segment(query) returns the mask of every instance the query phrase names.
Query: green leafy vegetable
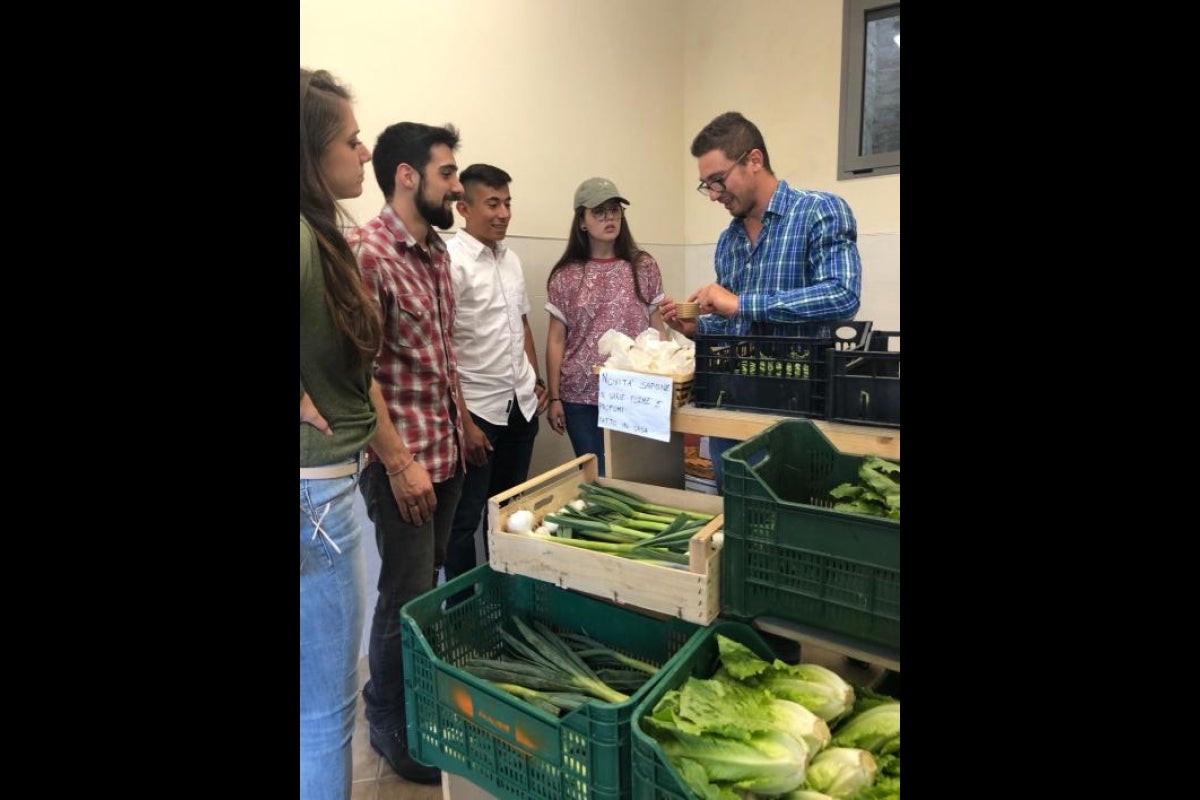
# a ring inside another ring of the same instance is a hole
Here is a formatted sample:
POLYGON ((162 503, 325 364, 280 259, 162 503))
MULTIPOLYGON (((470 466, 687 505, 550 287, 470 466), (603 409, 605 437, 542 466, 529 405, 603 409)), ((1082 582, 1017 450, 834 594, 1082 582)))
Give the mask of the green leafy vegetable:
POLYGON ((830 747, 818 753, 811 761, 806 776, 806 787, 840 798, 848 797, 862 788, 869 787, 873 784, 877 770, 877 764, 871 753, 863 749, 839 747, 830 747))
POLYGON ((701 766, 709 782, 725 782, 736 788, 767 795, 776 795, 796 789, 804 780, 809 751, 803 741, 780 731, 758 732, 746 742, 714 735, 695 736, 679 731, 672 737, 659 742, 663 750, 670 759, 691 759, 701 766))
POLYGON ((834 672, 820 665, 803 663, 790 666, 777 660, 772 665, 771 670, 762 676, 758 684, 776 696, 793 701, 803 706, 828 723, 850 712, 855 701, 854 688, 834 672))
POLYGON ((900 465, 877 457, 865 457, 858 471, 859 484, 846 482, 830 490, 830 496, 839 501, 833 505, 835 510, 885 517, 889 519, 900 520, 900 465))
POLYGON ((900 702, 880 704, 852 716, 836 729, 832 742, 833 746, 839 746, 864 749, 874 754, 891 754, 898 753, 900 749, 900 702))
POLYGON ((638 721, 644 731, 654 737, 692 795, 700 800, 899 800, 899 701, 864 687, 853 687, 833 671, 814 663, 789 665, 779 660, 767 661, 745 644, 717 633, 716 642, 720 657, 710 678, 690 676, 675 688, 665 692, 650 712, 638 721))
POLYGON ((753 686, 766 689, 777 697, 796 702, 828 723, 850 712, 855 701, 854 688, 831 670, 816 664, 789 665, 777 659, 770 663, 762 659, 746 646, 717 633, 717 639, 722 665, 716 676, 726 673, 734 679, 742 680, 753 686))

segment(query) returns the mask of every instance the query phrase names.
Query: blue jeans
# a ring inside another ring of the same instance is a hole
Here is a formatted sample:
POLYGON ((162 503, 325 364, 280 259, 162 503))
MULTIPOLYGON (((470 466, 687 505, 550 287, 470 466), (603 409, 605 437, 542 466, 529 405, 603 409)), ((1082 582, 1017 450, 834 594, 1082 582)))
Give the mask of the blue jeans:
MULTIPOLYGON (((506 425, 495 425, 472 413, 473 422, 483 431, 493 448, 485 465, 480 468, 469 464, 451 531, 444 564, 445 580, 449 581, 477 566, 476 559, 475 534, 481 519, 486 516, 487 499, 526 480, 532 458, 534 443, 539 427, 537 415, 526 421, 514 397, 513 406, 506 425)), ((486 534, 484 539, 486 552, 486 534)))
POLYGON ((723 463, 721 455, 724 451, 742 442, 740 440, 709 436, 709 451, 714 470, 714 475, 717 492, 722 495, 724 494, 723 485, 723 463))
POLYGON ((344 800, 350 796, 352 775, 351 737, 354 727, 358 685, 357 668, 364 618, 365 557, 361 547, 361 530, 353 510, 354 489, 358 474, 341 478, 300 480, 300 799, 305 800, 344 800))
POLYGON ((604 439, 604 430, 598 426, 598 405, 563 402, 565 426, 576 457, 589 453, 597 454, 598 476, 605 476, 604 439))
POLYGON ((379 595, 371 624, 368 658, 370 677, 363 689, 366 720, 374 730, 385 734, 405 729, 406 723, 400 610, 408 601, 434 588, 438 571, 442 565, 453 519, 463 484, 463 474, 460 469, 448 480, 434 484, 437 503, 434 519, 415 527, 401 519, 384 465, 373 461, 363 472, 360 487, 369 517, 374 524, 376 541, 381 561, 378 583, 379 595))

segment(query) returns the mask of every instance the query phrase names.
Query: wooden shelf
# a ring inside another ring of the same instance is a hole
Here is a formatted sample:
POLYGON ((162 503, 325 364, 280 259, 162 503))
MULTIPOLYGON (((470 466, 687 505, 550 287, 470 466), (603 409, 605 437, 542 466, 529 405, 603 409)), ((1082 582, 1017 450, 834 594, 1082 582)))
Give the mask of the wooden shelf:
MULTIPOLYGON (((609 477, 682 489, 684 485, 683 468, 683 434, 707 435, 742 440, 752 437, 776 422, 790 417, 730 410, 699 408, 689 404, 673 410, 670 423, 672 434, 670 441, 664 442, 626 433, 605 429, 606 470, 609 477)), ((852 425, 812 420, 822 432, 841 452, 895 459, 900 459, 900 429, 852 425)))
MULTIPOLYGON (((794 417, 699 407, 689 404, 673 411, 671 419, 671 430, 683 433, 707 435, 742 440, 750 438, 776 422, 794 417)), ((841 452, 900 459, 900 429, 853 425, 811 420, 841 452)))

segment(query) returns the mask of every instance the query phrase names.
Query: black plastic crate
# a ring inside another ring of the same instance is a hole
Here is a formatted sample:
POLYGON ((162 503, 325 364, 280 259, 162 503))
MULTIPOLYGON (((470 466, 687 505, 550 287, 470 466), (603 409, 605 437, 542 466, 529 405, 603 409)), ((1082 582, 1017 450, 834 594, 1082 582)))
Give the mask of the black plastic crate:
POLYGON ((870 349, 866 351, 829 349, 826 353, 829 390, 826 418, 831 421, 887 427, 900 427, 900 370, 899 331, 873 331, 870 338, 870 349))
POLYGON ((826 337, 786 336, 752 334, 740 336, 698 334, 695 338, 695 373, 692 397, 694 405, 701 408, 726 408, 802 417, 825 418, 829 367, 826 354, 830 350, 864 349, 870 334, 872 323, 853 321, 831 324, 832 334, 826 337))

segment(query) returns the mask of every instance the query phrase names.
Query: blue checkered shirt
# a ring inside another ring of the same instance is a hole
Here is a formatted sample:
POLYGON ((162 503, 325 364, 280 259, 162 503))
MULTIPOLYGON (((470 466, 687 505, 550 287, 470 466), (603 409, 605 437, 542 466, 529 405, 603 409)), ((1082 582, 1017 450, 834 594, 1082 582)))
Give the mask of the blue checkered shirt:
POLYGON ((742 220, 734 218, 719 238, 714 255, 717 283, 739 296, 739 314, 728 318, 713 314, 699 318, 699 333, 709 335, 829 336, 829 322, 853 319, 859 308, 861 289, 861 266, 857 245, 857 227, 852 211, 842 198, 828 193, 790 188, 786 181, 780 180, 763 216, 763 228, 752 248, 742 220))

